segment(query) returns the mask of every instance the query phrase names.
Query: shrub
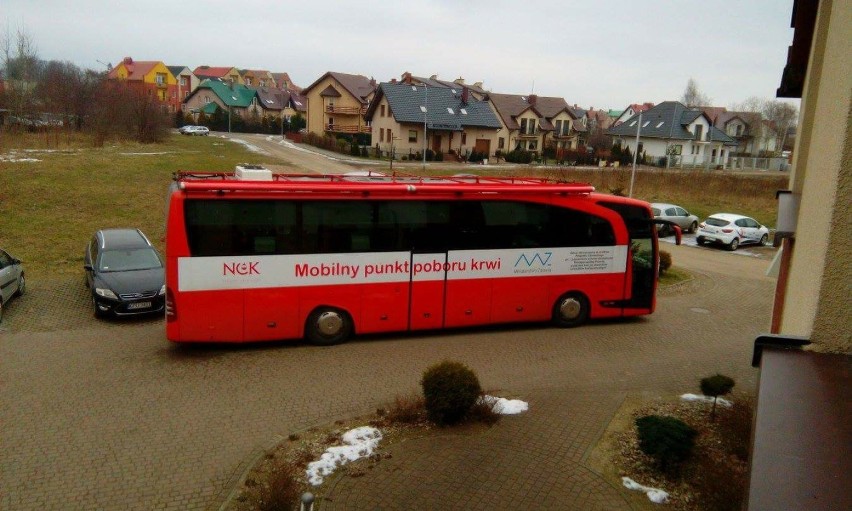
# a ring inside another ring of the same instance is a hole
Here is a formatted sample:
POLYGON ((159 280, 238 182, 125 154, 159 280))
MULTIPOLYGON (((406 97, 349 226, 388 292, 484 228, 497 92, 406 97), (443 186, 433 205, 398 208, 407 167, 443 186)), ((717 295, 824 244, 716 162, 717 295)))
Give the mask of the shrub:
POLYGON ((294 509, 294 505, 299 502, 301 488, 297 478, 297 472, 294 467, 284 464, 273 471, 267 484, 260 486, 259 500, 259 504, 258 508, 263 511, 288 511, 294 509))
POLYGON ((423 396, 414 395, 412 396, 397 396, 393 404, 389 405, 386 412, 386 419, 393 424, 416 424, 422 422, 425 417, 425 408, 423 396))
POLYGON ((659 271, 660 275, 664 274, 671 267, 672 263, 672 258, 670 253, 661 249, 659 257, 659 271))
POLYGON ((701 379, 700 386, 702 393, 707 396, 712 396, 714 399, 711 415, 711 420, 715 421, 715 412, 718 396, 727 394, 731 391, 735 384, 734 380, 731 378, 717 373, 716 375, 701 379))
POLYGON ((481 387, 475 373, 469 367, 459 362, 445 361, 428 368, 424 373, 421 381, 428 418, 439 425, 455 424, 462 420, 474 405, 481 394, 481 387))
POLYGON ((678 419, 664 416, 652 415, 638 418, 635 422, 637 429, 640 449, 646 454, 654 458, 662 472, 675 471, 678 467, 679 463, 689 458, 694 448, 697 431, 678 419))

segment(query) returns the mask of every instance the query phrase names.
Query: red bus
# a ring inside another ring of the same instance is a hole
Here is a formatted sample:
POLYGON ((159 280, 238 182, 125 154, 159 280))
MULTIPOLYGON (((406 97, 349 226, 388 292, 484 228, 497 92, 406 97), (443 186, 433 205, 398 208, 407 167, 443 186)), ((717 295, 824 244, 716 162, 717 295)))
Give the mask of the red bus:
POLYGON ((169 197, 166 246, 167 338, 176 342, 245 342, 304 338, 318 345, 339 344, 354 334, 442 329, 499 323, 552 321, 568 328, 592 319, 650 314, 654 311, 658 261, 657 232, 649 205, 642 201, 595 193, 593 186, 534 178, 381 176, 369 175, 274 175, 264 169, 243 173, 177 173, 169 197))

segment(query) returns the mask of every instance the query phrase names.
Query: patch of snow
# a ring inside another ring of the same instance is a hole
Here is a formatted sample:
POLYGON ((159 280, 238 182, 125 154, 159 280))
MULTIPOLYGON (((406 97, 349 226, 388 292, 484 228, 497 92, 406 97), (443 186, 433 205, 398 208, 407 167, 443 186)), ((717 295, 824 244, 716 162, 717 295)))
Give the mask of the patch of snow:
POLYGON ((385 162, 380 162, 365 160, 359 160, 348 158, 340 158, 327 155, 322 153, 316 152, 306 148, 298 146, 286 139, 282 139, 278 143, 285 146, 287 148, 320 156, 333 161, 363 165, 384 166, 385 162))
POLYGON ((168 151, 166 152, 132 152, 118 153, 121 155, 156 155, 177 154, 174 152, 168 151))
POLYGON ((644 486, 634 481, 628 477, 622 477, 623 486, 631 490, 644 492, 652 502, 659 504, 666 503, 668 500, 668 493, 662 490, 644 486))
POLYGON ((236 138, 227 138, 231 141, 237 143, 242 144, 250 151, 255 152, 259 154, 268 155, 269 153, 254 145, 242 139, 236 138))
POLYGON ((491 406, 493 411, 496 413, 506 415, 517 414, 528 411, 529 407, 528 403, 520 400, 512 400, 485 395, 480 398, 480 402, 484 402, 491 406))
MULTIPOLYGON (((711 403, 715 400, 712 396, 699 395, 695 394, 687 393, 680 396, 683 401, 701 401, 711 403)), ((718 398, 716 402, 720 405, 728 408, 732 407, 732 402, 723 398, 718 398)))
POLYGON ((341 438, 344 445, 329 447, 319 460, 309 463, 307 467, 306 474, 311 485, 317 486, 323 483, 324 477, 330 475, 337 467, 364 457, 370 456, 382 438, 382 434, 378 429, 368 426, 363 426, 345 432, 341 438))
POLYGON ((0 155, 0 162, 8 162, 12 163, 21 162, 39 162, 43 160, 31 158, 18 158, 14 155, 0 155))

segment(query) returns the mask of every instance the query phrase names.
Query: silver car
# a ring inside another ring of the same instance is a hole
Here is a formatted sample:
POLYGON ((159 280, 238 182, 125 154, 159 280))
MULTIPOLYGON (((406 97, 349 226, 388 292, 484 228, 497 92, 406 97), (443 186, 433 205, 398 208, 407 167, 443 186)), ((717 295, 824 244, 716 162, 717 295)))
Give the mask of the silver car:
POLYGON ((691 214, 683 208, 674 204, 662 203, 652 203, 651 206, 654 218, 669 221, 678 225, 684 232, 691 233, 696 232, 698 225, 698 217, 691 214))
POLYGON ((0 322, 2 322, 3 312, 3 308, 13 297, 23 295, 25 291, 25 276, 20 260, 14 258, 0 248, 0 322))

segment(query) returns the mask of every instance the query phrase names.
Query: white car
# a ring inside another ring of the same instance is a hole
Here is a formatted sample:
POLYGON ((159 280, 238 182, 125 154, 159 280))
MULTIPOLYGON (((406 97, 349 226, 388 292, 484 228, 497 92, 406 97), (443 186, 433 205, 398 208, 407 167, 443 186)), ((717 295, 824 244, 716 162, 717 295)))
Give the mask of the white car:
MULTIPOLYGON (((652 203, 651 206, 654 218, 669 221, 678 225, 684 232, 691 233, 696 231, 698 224, 698 217, 690 213, 680 206, 664 203, 652 203)), ((665 230, 661 229, 658 226, 658 230, 665 230)))
POLYGON ((696 238, 698 245, 702 245, 707 242, 722 244, 727 246, 729 250, 734 251, 742 244, 758 244, 763 245, 767 243, 769 232, 768 228, 760 224, 752 218, 736 214, 724 213, 718 213, 712 215, 700 224, 696 238))
POLYGON ((205 136, 209 135, 209 129, 205 126, 200 126, 188 125, 182 127, 178 130, 181 134, 195 136, 205 136))

